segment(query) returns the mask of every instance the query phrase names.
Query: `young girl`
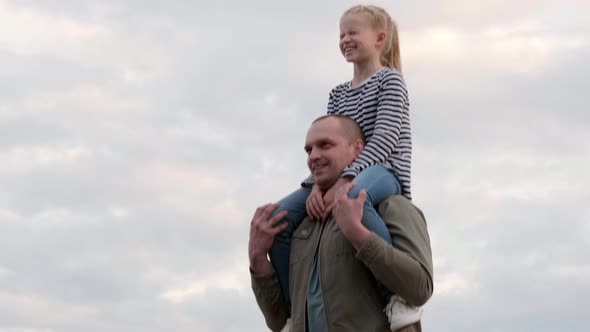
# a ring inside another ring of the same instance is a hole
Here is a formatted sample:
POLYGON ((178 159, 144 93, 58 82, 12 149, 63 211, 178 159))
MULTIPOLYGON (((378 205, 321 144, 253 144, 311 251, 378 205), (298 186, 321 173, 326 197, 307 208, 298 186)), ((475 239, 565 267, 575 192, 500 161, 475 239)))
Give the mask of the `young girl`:
MULTIPOLYGON (((289 224, 288 228, 276 238, 269 254, 277 274, 284 298, 290 307, 288 274, 291 235, 307 215, 315 219, 325 219, 329 217, 337 188, 347 182, 354 181, 357 185, 350 191, 349 196, 355 198, 362 188, 366 190, 367 196, 363 212, 363 225, 392 244, 388 229, 374 207, 389 195, 401 194, 410 199, 411 142, 408 95, 402 75, 397 27, 385 10, 375 6, 354 6, 346 11, 341 18, 339 48, 345 59, 353 65, 353 80, 337 86, 330 92, 327 113, 349 116, 358 123, 362 130, 367 143, 360 155, 344 170, 335 186, 324 193, 314 184, 311 176, 303 182, 302 187, 280 201, 280 207, 274 213, 284 210, 288 211, 285 221, 289 224)), ((410 306, 402 299, 380 285, 383 290, 383 295, 388 303, 386 310, 392 331, 420 320, 421 309, 410 306)))

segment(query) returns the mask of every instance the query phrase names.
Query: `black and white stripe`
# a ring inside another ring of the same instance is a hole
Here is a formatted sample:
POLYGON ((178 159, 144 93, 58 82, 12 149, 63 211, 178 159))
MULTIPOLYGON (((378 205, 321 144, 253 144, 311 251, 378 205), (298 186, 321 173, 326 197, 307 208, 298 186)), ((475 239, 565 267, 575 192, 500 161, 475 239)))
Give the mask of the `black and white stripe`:
POLYGON ((381 165, 396 172, 400 180, 402 188, 402 194, 411 200, 411 157, 412 147, 409 110, 409 102, 407 90, 402 75, 397 71, 384 67, 358 87, 352 88, 350 81, 337 86, 330 93, 328 105, 328 114, 338 114, 348 116, 355 120, 360 126, 365 136, 367 144, 355 161, 344 170, 343 176, 355 176, 368 166, 381 165))

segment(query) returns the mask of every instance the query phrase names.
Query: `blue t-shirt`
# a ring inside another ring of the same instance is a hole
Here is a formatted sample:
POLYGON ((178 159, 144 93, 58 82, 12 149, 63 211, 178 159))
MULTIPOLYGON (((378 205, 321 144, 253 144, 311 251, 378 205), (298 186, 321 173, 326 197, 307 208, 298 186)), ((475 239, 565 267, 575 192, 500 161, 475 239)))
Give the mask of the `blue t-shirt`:
POLYGON ((322 298, 322 293, 319 278, 318 269, 319 271, 317 252, 314 261, 313 266, 308 289, 307 300, 307 311, 309 332, 323 332, 327 331, 327 323, 322 298))

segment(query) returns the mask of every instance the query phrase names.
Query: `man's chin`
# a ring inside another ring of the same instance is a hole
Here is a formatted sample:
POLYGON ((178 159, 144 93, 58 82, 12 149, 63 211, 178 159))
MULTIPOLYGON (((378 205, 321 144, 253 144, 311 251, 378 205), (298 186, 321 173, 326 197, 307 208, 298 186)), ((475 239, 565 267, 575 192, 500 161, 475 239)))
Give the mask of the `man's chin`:
POLYGON ((319 188, 320 189, 323 191, 329 190, 337 181, 337 179, 328 179, 320 177, 317 177, 313 176, 315 177, 315 181, 319 188))
POLYGON ((319 171, 316 171, 312 172, 313 177, 317 180, 315 181, 322 181, 323 172, 319 171))

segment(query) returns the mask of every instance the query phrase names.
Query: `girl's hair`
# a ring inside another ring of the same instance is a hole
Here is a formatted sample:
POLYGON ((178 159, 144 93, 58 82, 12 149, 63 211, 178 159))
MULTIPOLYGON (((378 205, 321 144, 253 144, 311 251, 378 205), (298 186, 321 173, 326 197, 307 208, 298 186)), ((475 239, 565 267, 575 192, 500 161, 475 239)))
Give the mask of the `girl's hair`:
POLYGON ((344 16, 350 14, 363 13, 367 15, 373 28, 385 30, 387 37, 387 41, 381 54, 380 61, 381 65, 397 70, 401 73, 401 61, 398 31, 397 25, 383 8, 371 5, 358 5, 348 9, 343 15, 344 16))

